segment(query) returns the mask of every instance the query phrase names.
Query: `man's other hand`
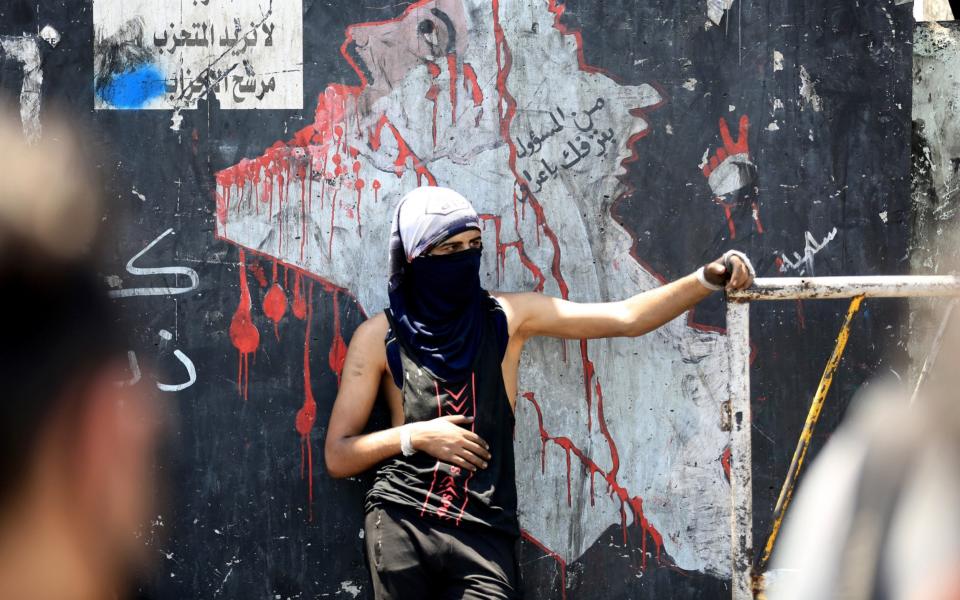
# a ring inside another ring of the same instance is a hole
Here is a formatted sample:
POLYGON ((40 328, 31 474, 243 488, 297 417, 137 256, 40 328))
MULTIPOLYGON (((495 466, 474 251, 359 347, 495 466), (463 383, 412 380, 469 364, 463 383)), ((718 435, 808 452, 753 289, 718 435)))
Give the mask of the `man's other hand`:
POLYGON ((411 436, 412 444, 416 450, 423 451, 443 462, 473 471, 487 467, 487 462, 491 457, 488 444, 476 434, 460 425, 472 424, 473 418, 460 415, 440 417, 427 421, 413 423, 407 426, 412 427, 411 436))

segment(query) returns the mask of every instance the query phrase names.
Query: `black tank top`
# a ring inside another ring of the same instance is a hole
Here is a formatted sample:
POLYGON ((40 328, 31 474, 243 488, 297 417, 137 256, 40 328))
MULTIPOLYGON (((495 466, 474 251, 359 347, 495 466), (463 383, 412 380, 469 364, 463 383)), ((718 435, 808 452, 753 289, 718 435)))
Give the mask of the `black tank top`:
MULTIPOLYGON (((505 317, 498 303, 491 301, 486 311, 481 346, 475 358, 471 375, 464 381, 443 381, 421 366, 398 338, 388 334, 387 343, 388 362, 395 377, 402 374, 402 394, 405 423, 424 421, 447 415, 462 415, 475 417, 470 428, 488 443, 491 456, 487 468, 472 472, 438 460, 423 451, 408 457, 397 455, 378 466, 373 484, 367 495, 366 510, 385 504, 399 505, 414 510, 423 516, 456 526, 476 526, 493 529, 514 536, 519 535, 513 443, 514 417, 503 382, 501 367, 506 335, 505 317)), ((393 320, 388 309, 387 316, 393 332, 393 320)))

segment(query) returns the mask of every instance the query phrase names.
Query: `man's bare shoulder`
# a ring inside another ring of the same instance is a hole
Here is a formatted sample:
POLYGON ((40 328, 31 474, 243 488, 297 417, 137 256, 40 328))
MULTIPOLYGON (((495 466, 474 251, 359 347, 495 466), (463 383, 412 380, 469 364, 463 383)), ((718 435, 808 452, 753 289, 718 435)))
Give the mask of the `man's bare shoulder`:
POLYGON ((543 294, 536 292, 508 292, 492 291, 490 293, 498 302, 506 315, 511 337, 515 334, 528 314, 537 309, 538 303, 541 303, 545 297, 543 294))
POLYGON ((387 352, 385 346, 387 331, 390 327, 385 314, 378 313, 360 324, 353 333, 347 353, 347 360, 350 361, 352 355, 353 359, 359 359, 366 363, 371 361, 386 368, 387 360, 387 352))
POLYGON ((359 325, 355 330, 349 346, 354 347, 367 353, 385 354, 384 345, 386 336, 389 328, 389 324, 385 314, 381 312, 369 318, 359 325))
POLYGON ((511 313, 519 313, 528 308, 538 306, 550 297, 538 292, 503 292, 498 291, 490 293, 500 304, 509 317, 511 313))
POLYGON ((375 377, 379 379, 381 373, 387 369, 385 339, 388 328, 388 322, 384 314, 380 313, 369 318, 360 324, 354 331, 349 343, 344 368, 344 377, 341 388, 358 377, 375 377))
POLYGON ((490 295, 496 299, 504 309, 508 311, 529 302, 531 296, 540 296, 541 294, 534 292, 513 292, 491 291, 490 295))

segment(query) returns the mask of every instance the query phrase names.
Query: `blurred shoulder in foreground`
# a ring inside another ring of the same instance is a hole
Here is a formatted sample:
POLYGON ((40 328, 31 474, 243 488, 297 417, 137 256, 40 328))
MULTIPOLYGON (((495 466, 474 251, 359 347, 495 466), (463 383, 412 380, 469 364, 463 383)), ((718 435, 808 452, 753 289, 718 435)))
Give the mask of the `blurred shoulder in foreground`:
POLYGON ((146 549, 138 535, 152 510, 154 455, 162 418, 147 387, 120 387, 116 382, 128 379, 126 364, 127 334, 97 268, 98 227, 103 209, 85 147, 73 132, 54 123, 44 128, 43 138, 31 146, 24 141, 17 122, 4 119, 0 111, 0 232, 0 296, 4 305, 0 363, 0 597, 51 600, 120 598, 145 561, 146 549))
POLYGON ((910 392, 876 384, 860 395, 841 427, 833 435, 802 481, 795 502, 787 512, 784 530, 774 555, 773 569, 767 575, 767 599, 782 600, 819 598, 933 600, 960 600, 960 320, 953 316, 935 366, 915 403, 909 404, 910 392))

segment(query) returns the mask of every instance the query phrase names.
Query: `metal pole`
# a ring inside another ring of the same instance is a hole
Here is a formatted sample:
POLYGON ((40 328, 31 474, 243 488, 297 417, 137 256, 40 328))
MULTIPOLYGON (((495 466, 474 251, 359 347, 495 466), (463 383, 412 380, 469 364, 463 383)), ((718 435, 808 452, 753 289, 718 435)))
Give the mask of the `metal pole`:
POLYGON ((960 295, 960 278, 952 276, 857 276, 853 277, 769 278, 757 278, 750 289, 728 292, 729 298, 736 300, 776 300, 850 298, 855 296, 874 297, 911 297, 956 296, 960 295))
POLYGON ((752 566, 753 560, 753 534, 751 416, 749 358, 749 304, 729 301, 727 305, 727 334, 729 345, 728 359, 729 364, 728 394, 730 406, 731 446, 730 466, 731 508, 732 578, 731 584, 733 600, 753 600, 752 566))
POLYGON ((751 428, 749 362, 749 302, 762 300, 832 299, 862 297, 888 297, 892 298, 953 296, 960 297, 960 277, 948 276, 853 276, 855 277, 757 278, 750 289, 727 292, 727 335, 729 343, 728 368, 728 394, 730 405, 731 437, 731 500, 732 600, 754 600, 753 539, 751 428))

